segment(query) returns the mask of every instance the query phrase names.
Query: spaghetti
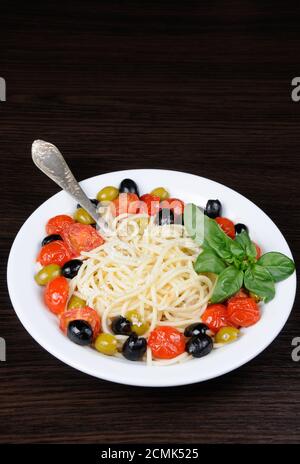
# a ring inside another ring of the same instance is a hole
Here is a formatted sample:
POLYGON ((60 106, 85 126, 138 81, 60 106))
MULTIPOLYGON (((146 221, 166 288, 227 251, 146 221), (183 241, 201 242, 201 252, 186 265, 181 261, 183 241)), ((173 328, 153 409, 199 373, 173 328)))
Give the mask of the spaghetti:
MULTIPOLYGON (((214 281, 206 275, 199 275, 194 271, 193 263, 201 250, 186 233, 184 226, 174 224, 159 228, 147 214, 121 214, 112 220, 113 234, 101 245, 89 252, 82 252, 83 263, 77 275, 71 282, 71 289, 74 295, 84 299, 88 305, 96 310, 101 318, 103 331, 111 334, 111 323, 113 318, 120 315, 125 316, 129 310, 136 310, 142 321, 148 325, 144 335, 145 339, 156 326, 171 326, 183 332, 186 326, 199 321, 206 308, 212 293, 214 281)), ((152 358, 151 350, 148 348, 145 358, 148 364, 156 363, 165 365, 184 361, 190 357, 186 352, 170 360, 159 361, 152 358)), ((121 344, 126 337, 121 335, 117 337, 121 344)))

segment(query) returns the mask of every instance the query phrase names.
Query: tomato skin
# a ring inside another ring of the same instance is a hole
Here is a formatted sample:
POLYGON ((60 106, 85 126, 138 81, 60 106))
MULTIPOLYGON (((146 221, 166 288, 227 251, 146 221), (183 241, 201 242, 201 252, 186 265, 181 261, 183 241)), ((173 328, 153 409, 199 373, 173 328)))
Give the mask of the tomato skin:
POLYGON ((230 325, 228 322, 227 315, 227 309, 225 305, 221 304, 211 304, 213 305, 209 305, 201 317, 202 322, 207 325, 212 332, 216 333, 222 327, 224 327, 230 325))
POLYGON ((257 254, 256 253, 256 258, 257 260, 261 257, 262 253, 261 249, 254 241, 253 243, 255 246, 257 254))
POLYGON ((183 214, 185 205, 183 201, 179 199, 175 198, 170 198, 163 200, 160 204, 160 209, 168 209, 172 210, 174 214, 178 216, 183 214))
POLYGON ((49 219, 46 225, 46 231, 48 235, 55 234, 60 234, 66 225, 74 223, 74 219, 71 217, 67 215, 58 215, 49 219))
POLYGON ((231 297, 229 298, 227 303, 228 303, 232 300, 236 298, 247 298, 249 297, 249 293, 243 288, 241 288, 238 292, 231 297))
POLYGON ((227 307, 228 315, 228 320, 232 323, 238 326, 244 327, 248 327, 255 324, 260 318, 260 310, 257 304, 253 298, 250 297, 246 298, 233 298, 228 304, 228 309, 227 307))
POLYGON ((141 204, 140 202, 140 205, 139 212, 147 214, 151 216, 155 215, 159 210, 160 208, 160 197, 150 194, 145 194, 140 197, 141 204))
POLYGON ((171 359, 181 354, 185 351, 185 339, 182 333, 176 329, 172 327, 168 326, 159 326, 152 331, 148 339, 148 345, 151 349, 152 353, 156 358, 161 359, 171 359))
POLYGON ((79 223, 73 223, 65 227, 61 234, 62 237, 68 248, 70 249, 74 256, 78 256, 83 251, 89 251, 103 244, 104 240, 92 226, 79 223))
POLYGON ((101 327, 101 323, 100 318, 97 312, 92 308, 87 306, 80 308, 76 308, 69 310, 63 312, 60 317, 60 328, 66 335, 69 323, 74 320, 83 320, 87 322, 91 325, 93 332, 93 338, 94 340, 100 331, 101 327))
POLYGON ((115 217, 125 213, 131 214, 135 214, 138 213, 140 205, 140 201, 138 196, 136 194, 132 193, 120 193, 118 197, 114 200, 111 203, 110 208, 111 206, 111 211, 112 213, 115 217))
POLYGON ((64 276, 59 276, 48 283, 45 289, 44 296, 44 300, 46 305, 50 311, 57 315, 62 313, 64 310, 68 300, 69 290, 69 285, 67 280, 64 276))
POLYGON ((50 264, 56 264, 61 266, 71 259, 72 255, 71 251, 68 247, 63 241, 59 240, 60 241, 54 241, 47 244, 42 247, 38 255, 37 260, 42 266, 46 266, 50 264))
POLYGON ((231 238, 234 239, 235 237, 235 230, 234 223, 230 220, 228 218, 222 217, 217 217, 215 220, 219 225, 224 232, 231 238))

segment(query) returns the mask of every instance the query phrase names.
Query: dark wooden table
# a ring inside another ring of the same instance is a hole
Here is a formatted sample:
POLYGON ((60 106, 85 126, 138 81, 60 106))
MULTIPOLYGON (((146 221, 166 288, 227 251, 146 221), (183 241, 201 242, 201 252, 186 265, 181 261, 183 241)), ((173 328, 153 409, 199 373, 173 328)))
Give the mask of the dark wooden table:
POLYGON ((0 296, 0 335, 7 341, 7 361, 0 364, 0 441, 14 443, 164 442, 233 443, 297 442, 300 438, 300 363, 291 362, 291 338, 300 335, 299 298, 285 327, 274 343, 254 360, 236 371, 209 382, 178 388, 154 389, 123 386, 95 379, 66 366, 42 349, 22 327, 13 310, 7 292, 5 271, 9 249, 20 226, 39 204, 58 190, 54 184, 34 168, 30 155, 31 142, 39 137, 56 143, 67 157, 77 177, 83 179, 99 173, 128 168, 171 168, 205 176, 232 187, 258 204, 277 224, 288 240, 296 260, 300 257, 299 190, 300 104, 291 100, 291 79, 299 74, 300 20, 298 4, 266 1, 160 2, 160 8, 148 2, 89 1, 20 3, 12 0, 1 3, 0 52, 0 74, 7 82, 7 102, 0 102, 0 160, 2 211, 0 235, 1 267, 0 296))

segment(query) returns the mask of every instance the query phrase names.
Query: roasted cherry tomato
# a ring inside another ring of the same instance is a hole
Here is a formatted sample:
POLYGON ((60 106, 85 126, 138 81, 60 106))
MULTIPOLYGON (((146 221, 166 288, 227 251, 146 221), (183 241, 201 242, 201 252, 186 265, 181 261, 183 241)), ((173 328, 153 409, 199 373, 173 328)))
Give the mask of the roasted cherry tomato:
POLYGON ((242 287, 239 291, 230 298, 228 300, 229 303, 232 299, 237 298, 247 298, 249 297, 249 293, 243 288, 242 287))
POLYGON ((114 216, 118 216, 125 213, 134 214, 135 214, 139 211, 140 205, 139 197, 136 194, 132 193, 120 193, 120 195, 116 199, 111 202, 111 211, 114 216))
POLYGON ((235 227, 233 222, 227 218, 223 217, 217 217, 215 220, 226 234, 231 238, 234 239, 235 237, 235 227))
POLYGON ((160 204, 160 209, 171 209, 176 216, 178 215, 182 215, 184 211, 184 202, 178 199, 174 198, 170 198, 163 200, 160 204))
POLYGON ((104 240, 98 233, 91 225, 86 225, 78 223, 74 223, 69 225, 65 227, 62 233, 63 240, 64 240, 68 247, 72 252, 74 256, 78 256, 82 251, 89 251, 103 244, 104 240))
POLYGON ((182 333, 175 328, 168 326, 159 326, 151 332, 148 341, 148 346, 150 347, 153 354, 156 358, 163 359, 171 359, 181 354, 185 351, 185 339, 182 333))
POLYGON ((256 253, 256 258, 257 260, 261 257, 262 253, 261 249, 254 241, 253 243, 255 246, 257 254, 256 253))
POLYGON ((38 255, 37 259, 41 264, 42 266, 46 266, 50 264, 56 264, 62 266, 71 259, 72 255, 71 251, 68 247, 63 241, 59 240, 60 241, 54 241, 43 246, 40 251, 38 255))
POLYGON ((74 219, 71 217, 67 215, 58 215, 54 217, 53 217, 47 222, 46 227, 46 231, 48 235, 55 234, 60 234, 66 225, 74 223, 74 219))
POLYGON ((153 195, 149 194, 145 194, 140 197, 140 202, 141 200, 139 211, 140 213, 144 213, 152 216, 156 214, 159 211, 160 207, 159 205, 160 201, 160 197, 158 196, 153 195))
POLYGON ((228 317, 228 321, 232 323, 228 325, 233 324, 237 326, 246 327, 250 326, 256 323, 260 318, 260 312, 259 308, 257 304, 253 298, 247 297, 249 298, 233 298, 228 304, 227 311, 228 317))
POLYGON ((221 304, 213 304, 207 307, 207 308, 201 317, 203 323, 208 326, 211 331, 215 333, 222 327, 230 325, 228 322, 227 317, 227 310, 225 305, 221 304))
POLYGON ((69 287, 67 279, 63 276, 59 276, 54 279, 48 283, 45 289, 44 298, 45 303, 50 311, 56 314, 61 314, 64 310, 68 299, 69 291, 69 287))
POLYGON ((60 329, 67 335, 68 326, 71 321, 76 320, 80 320, 85 321, 89 323, 93 331, 93 339, 95 339, 99 332, 101 327, 101 323, 100 318, 97 312, 93 309, 87 306, 86 307, 67 310, 63 312, 60 318, 60 329))

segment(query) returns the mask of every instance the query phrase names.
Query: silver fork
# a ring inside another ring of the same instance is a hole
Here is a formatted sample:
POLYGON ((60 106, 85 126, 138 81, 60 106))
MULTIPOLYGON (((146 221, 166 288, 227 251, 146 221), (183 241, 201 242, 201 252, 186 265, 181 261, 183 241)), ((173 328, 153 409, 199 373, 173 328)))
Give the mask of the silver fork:
POLYGON ((104 219, 98 214, 95 206, 93 205, 76 180, 65 160, 61 153, 56 146, 48 142, 40 140, 35 140, 32 145, 32 157, 33 161, 38 168, 65 191, 72 196, 74 200, 80 204, 92 217, 96 222, 97 228, 101 234, 106 236, 110 234, 110 228, 104 219))

